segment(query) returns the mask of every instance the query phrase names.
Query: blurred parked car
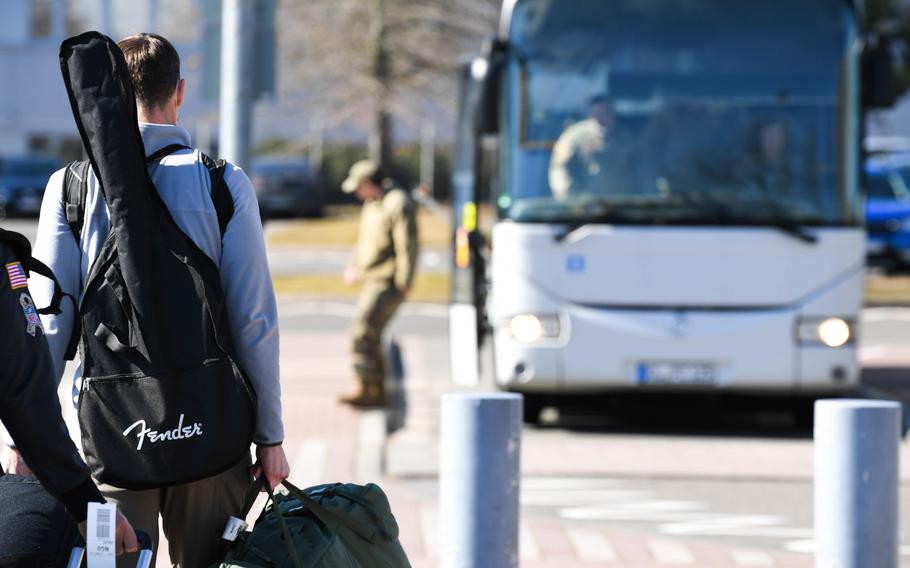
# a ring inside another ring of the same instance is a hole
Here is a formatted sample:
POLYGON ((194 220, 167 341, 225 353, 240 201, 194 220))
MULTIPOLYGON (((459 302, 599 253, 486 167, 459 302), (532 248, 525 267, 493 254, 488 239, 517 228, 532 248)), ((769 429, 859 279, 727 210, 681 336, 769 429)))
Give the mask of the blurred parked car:
POLYGON ((41 155, 0 158, 0 210, 10 215, 23 215, 36 216, 40 211, 42 199, 46 185, 51 174, 62 166, 61 162, 53 156, 41 155))
POLYGON ((263 218, 274 217, 319 216, 323 215, 324 199, 319 178, 310 168, 306 161, 274 158, 255 160, 252 165, 251 178, 263 218))
POLYGON ((868 253, 872 262, 887 261, 910 269, 910 153, 899 153, 872 157, 866 163, 865 179, 867 195, 867 213, 868 253))

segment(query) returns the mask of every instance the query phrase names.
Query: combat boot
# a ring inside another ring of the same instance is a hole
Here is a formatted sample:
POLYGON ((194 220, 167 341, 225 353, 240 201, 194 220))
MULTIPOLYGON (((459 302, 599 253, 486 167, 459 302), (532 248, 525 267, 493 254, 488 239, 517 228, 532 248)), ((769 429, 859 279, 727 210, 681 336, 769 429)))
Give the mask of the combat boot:
POLYGON ((385 390, 381 384, 361 384, 357 391, 354 393, 340 397, 339 401, 344 404, 357 408, 374 408, 385 407, 387 403, 387 398, 385 390))

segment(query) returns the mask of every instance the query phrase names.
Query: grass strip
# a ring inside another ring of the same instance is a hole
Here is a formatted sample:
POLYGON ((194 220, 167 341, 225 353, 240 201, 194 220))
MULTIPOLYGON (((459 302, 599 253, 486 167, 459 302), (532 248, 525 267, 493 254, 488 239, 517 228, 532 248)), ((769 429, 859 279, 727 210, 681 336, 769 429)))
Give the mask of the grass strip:
MULTIPOLYGON (((304 274, 299 275, 275 276, 273 279, 276 291, 280 295, 303 295, 330 298, 351 298, 356 297, 360 290, 360 286, 349 286, 345 284, 341 276, 332 274, 304 274)), ((408 297, 409 301, 428 303, 447 303, 449 299, 450 279, 448 274, 439 273, 418 274, 413 288, 408 297)))
MULTIPOLYGON (((302 274, 273 276, 277 294, 293 294, 332 298, 352 298, 357 296, 360 287, 346 285, 341 275, 333 274, 302 274)), ((865 300, 867 305, 893 305, 910 306, 910 276, 885 277, 872 276, 867 279, 865 300)), ((448 303, 450 294, 451 280, 449 273, 429 273, 418 273, 414 287, 409 297, 412 301, 436 303, 448 303)))
MULTIPOLYGON (((342 206, 328 209, 326 216, 322 218, 268 221, 266 225, 267 242, 269 246, 280 247, 354 247, 357 240, 360 208, 356 206, 342 206)), ((451 223, 440 215, 420 208, 418 215, 418 223, 421 246, 426 247, 448 247, 451 242, 451 223)))
POLYGON ((910 305, 910 276, 899 276, 889 277, 874 276, 867 278, 866 295, 866 304, 871 305, 910 305))

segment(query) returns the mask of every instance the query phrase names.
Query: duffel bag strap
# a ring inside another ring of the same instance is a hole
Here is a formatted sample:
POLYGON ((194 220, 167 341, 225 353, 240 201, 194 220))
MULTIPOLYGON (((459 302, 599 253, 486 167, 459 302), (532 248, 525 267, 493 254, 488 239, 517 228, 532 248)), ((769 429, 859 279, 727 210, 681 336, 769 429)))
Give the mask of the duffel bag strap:
MULTIPOLYGON (((294 562, 295 568, 306 568, 303 563, 293 542, 289 529, 270 485, 264 476, 260 476, 254 483, 251 491, 255 490, 253 493, 253 499, 255 502, 255 494, 259 492, 260 487, 265 489, 273 505, 273 509, 283 534, 283 538, 288 552, 294 562)), ((248 505, 252 508, 252 502, 248 505)), ((249 499, 249 493, 247 498, 249 499)))
MULTIPOLYGON (((323 506, 289 481, 285 480, 282 483, 292 496, 300 500, 313 515, 331 530, 337 530, 337 526, 343 526, 351 530, 367 541, 372 541, 375 532, 372 528, 323 506)), ((285 543, 289 554, 293 560, 296 568, 305 568, 293 543, 289 529, 270 485, 264 476, 260 476, 253 483, 247 493, 242 512, 242 518, 246 518, 251 510, 260 491, 265 490, 273 505, 273 510, 283 534, 285 543)), ((362 505, 367 511, 376 516, 367 503, 363 503, 356 499, 350 499, 362 505)), ((386 538, 392 538, 387 533, 386 538)), ((345 494, 344 498, 351 498, 345 494)))
MULTIPOLYGON (((296 497, 307 506, 307 507, 318 519, 331 528, 342 525, 356 533, 365 540, 372 541, 375 531, 373 527, 368 526, 353 519, 348 516, 340 514, 330 509, 325 507, 301 490, 286 480, 282 483, 292 496, 296 497)), ((376 516, 367 504, 359 503, 369 512, 375 517, 376 516)), ((386 534, 386 538, 390 538, 390 535, 386 534)), ((344 498, 350 498, 346 494, 344 498)))

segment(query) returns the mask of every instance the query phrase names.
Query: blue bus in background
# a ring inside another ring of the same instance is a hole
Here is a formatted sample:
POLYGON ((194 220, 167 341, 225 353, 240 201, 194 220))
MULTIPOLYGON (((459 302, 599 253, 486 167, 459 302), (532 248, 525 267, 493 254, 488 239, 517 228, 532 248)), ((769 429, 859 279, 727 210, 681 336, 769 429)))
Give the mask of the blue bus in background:
POLYGON ((854 330, 862 307, 866 252, 861 125, 868 109, 893 105, 893 52, 868 29, 863 3, 838 0, 649 0, 504 0, 499 34, 462 73, 454 179, 453 285, 451 315, 452 379, 466 386, 480 383, 478 343, 490 336, 493 378, 498 388, 523 394, 525 421, 536 422, 543 408, 566 396, 652 392, 781 395, 794 398, 836 395, 852 391, 860 381, 854 330))
POLYGON ((868 255, 871 264, 881 264, 886 263, 901 269, 910 269, 910 151, 891 154, 874 156, 865 163, 865 181, 867 196, 868 255))

